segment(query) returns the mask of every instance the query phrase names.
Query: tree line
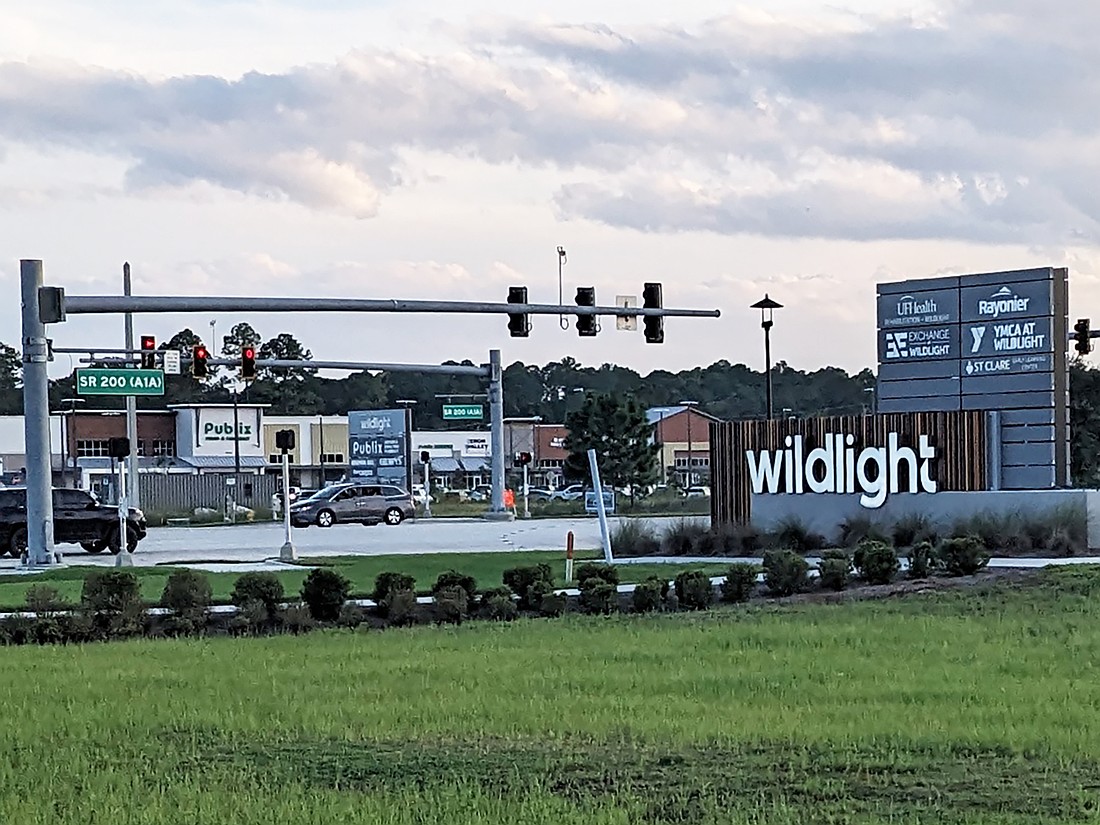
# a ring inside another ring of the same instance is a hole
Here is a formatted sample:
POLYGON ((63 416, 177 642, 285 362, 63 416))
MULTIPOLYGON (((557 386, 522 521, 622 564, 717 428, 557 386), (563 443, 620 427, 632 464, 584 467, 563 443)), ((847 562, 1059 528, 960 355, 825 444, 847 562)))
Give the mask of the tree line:
MULTIPOLYGON (((585 407, 588 396, 631 398, 637 407, 674 406, 683 401, 697 401, 700 409, 723 420, 763 417, 765 410, 765 377, 763 372, 725 360, 677 372, 656 370, 645 375, 626 367, 606 363, 594 368, 569 357, 540 366, 516 361, 504 369, 505 415, 509 417, 538 417, 546 423, 562 423, 585 407)), ((260 370, 257 379, 244 386, 236 381, 237 369, 211 367, 208 379, 200 381, 187 374, 166 377, 164 397, 138 399, 138 408, 153 409, 172 404, 229 403, 238 389, 240 402, 269 404, 269 415, 338 415, 354 409, 393 408, 399 400, 414 400, 414 425, 419 429, 471 428, 471 423, 442 420, 443 403, 486 403, 484 382, 477 377, 410 373, 355 373, 339 378, 327 378, 304 366, 300 369, 260 370)), ((804 372, 780 361, 773 368, 774 408, 777 415, 807 416, 854 414, 874 411, 875 374, 868 368, 853 374, 832 366, 804 372)), ((1088 486, 1100 486, 1100 371, 1077 359, 1070 366, 1072 461, 1076 482, 1088 486)), ((211 356, 236 358, 245 346, 254 346, 260 359, 309 360, 313 354, 293 334, 283 332, 265 340, 249 323, 238 323, 211 351, 211 356)), ((18 350, 0 342, 0 414, 22 414, 21 365, 18 350)), ((75 372, 50 382, 51 410, 61 410, 63 400, 75 398, 75 372)), ((204 340, 191 329, 180 330, 159 348, 189 351, 204 340)), ((95 408, 122 409, 123 398, 103 396, 94 399, 95 408)), ((468 361, 442 363, 474 365, 468 361)))

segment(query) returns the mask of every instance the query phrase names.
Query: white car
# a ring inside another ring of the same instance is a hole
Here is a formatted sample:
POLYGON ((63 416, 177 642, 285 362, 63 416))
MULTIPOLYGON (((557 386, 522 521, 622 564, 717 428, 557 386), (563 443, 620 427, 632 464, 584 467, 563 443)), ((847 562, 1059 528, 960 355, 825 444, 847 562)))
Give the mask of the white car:
POLYGON ((415 484, 412 489, 412 496, 415 503, 419 505, 424 505, 429 498, 432 503, 435 503, 436 499, 434 496, 427 496, 425 493, 425 489, 423 484, 415 484))
POLYGON ((551 500, 572 501, 578 500, 583 498, 585 493, 585 487, 581 484, 574 484, 560 490, 553 491, 551 495, 551 500))

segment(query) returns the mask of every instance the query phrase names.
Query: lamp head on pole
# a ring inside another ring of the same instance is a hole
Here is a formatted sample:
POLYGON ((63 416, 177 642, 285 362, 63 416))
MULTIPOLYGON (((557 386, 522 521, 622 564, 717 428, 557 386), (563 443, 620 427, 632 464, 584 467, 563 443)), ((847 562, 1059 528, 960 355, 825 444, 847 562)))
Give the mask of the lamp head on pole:
POLYGON ((769 329, 773 323, 772 315, 774 310, 784 307, 783 305, 771 299, 766 292, 763 299, 753 304, 750 308, 760 309, 761 313, 761 326, 765 329, 769 329))

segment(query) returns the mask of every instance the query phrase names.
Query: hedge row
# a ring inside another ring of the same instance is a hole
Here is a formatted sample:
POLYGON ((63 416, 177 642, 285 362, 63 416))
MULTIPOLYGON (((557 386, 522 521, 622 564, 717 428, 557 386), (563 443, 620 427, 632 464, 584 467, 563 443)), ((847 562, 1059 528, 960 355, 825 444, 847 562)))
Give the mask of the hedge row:
MULTIPOLYGON (((432 587, 433 603, 419 604, 412 575, 384 572, 376 578, 370 609, 349 602, 350 581, 329 568, 313 568, 300 589, 299 599, 288 604, 282 583, 272 572, 249 572, 238 577, 232 592, 235 614, 211 613, 212 587, 204 573, 186 569, 172 571, 162 593, 159 613, 149 614, 141 599, 139 578, 130 570, 95 571, 85 579, 79 604, 69 604, 49 585, 34 585, 27 591, 26 608, 31 615, 12 616, 0 621, 0 644, 85 642, 141 636, 174 636, 211 634, 254 635, 281 632, 300 633, 320 626, 373 627, 405 626, 422 623, 459 624, 469 618, 509 621, 522 615, 556 617, 568 611, 568 599, 556 591, 550 566, 542 564, 505 570, 501 586, 479 590, 473 577, 451 570, 440 575, 432 587)), ((576 606, 581 612, 602 615, 624 612, 706 610, 717 596, 709 576, 701 571, 682 571, 672 583, 655 575, 637 585, 631 595, 618 593, 618 568, 595 562, 580 564, 575 571, 580 593, 576 606)), ((800 554, 787 550, 767 551, 761 569, 751 564, 733 564, 718 589, 722 602, 745 602, 758 594, 761 571, 766 595, 787 596, 811 589, 808 564, 800 554)), ((864 540, 850 559, 845 551, 828 551, 819 566, 821 587, 839 590, 846 586, 853 572, 868 584, 889 582, 899 569, 894 550, 881 542, 864 540)), ((910 576, 924 577, 934 570, 951 575, 973 574, 988 562, 988 554, 979 538, 971 537, 915 546, 910 554, 910 576)))

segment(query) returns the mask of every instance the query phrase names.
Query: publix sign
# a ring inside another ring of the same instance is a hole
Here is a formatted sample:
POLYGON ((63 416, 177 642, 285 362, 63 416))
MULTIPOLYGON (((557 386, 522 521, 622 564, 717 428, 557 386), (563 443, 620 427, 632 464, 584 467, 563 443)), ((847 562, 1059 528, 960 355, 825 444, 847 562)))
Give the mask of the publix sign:
POLYGON ((223 423, 208 421, 203 424, 201 432, 203 442, 228 442, 239 441, 246 442, 251 440, 253 435, 252 425, 244 422, 239 422, 235 440, 233 432, 233 424, 229 422, 223 423))

